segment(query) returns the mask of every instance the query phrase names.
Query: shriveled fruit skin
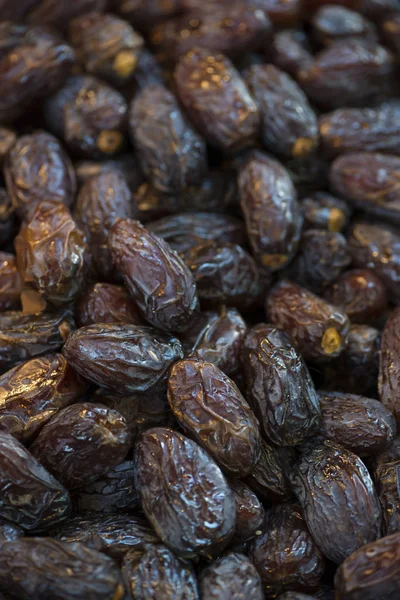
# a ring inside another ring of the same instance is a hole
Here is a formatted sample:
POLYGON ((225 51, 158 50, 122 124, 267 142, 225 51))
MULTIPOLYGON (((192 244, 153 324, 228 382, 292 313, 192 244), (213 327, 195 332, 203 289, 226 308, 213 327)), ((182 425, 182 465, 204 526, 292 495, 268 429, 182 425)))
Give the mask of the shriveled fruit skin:
POLYGON ((157 331, 150 327, 121 324, 98 324, 80 328, 71 335, 64 346, 63 353, 67 360, 78 372, 91 381, 112 390, 118 395, 123 396, 130 393, 145 391, 164 387, 170 366, 177 360, 183 356, 181 344, 178 339, 157 331))
POLYGON ((302 507, 307 525, 318 547, 329 560, 339 564, 360 547, 380 537, 382 516, 378 498, 371 478, 366 467, 360 458, 335 442, 326 441, 303 455, 293 471, 291 479, 293 490, 302 507), (328 513, 330 518, 326 519, 328 513))
POLYGON ((268 325, 258 324, 247 331, 242 348, 242 361, 247 389, 246 396, 260 422, 269 441, 280 446, 296 446, 318 430, 320 417, 319 401, 311 378, 303 360, 292 344, 290 338, 285 332, 268 325))
POLYGON ((234 496, 236 511, 236 524, 234 541, 241 542, 245 542, 260 534, 265 515, 265 511, 261 502, 251 488, 240 480, 230 480, 229 484, 234 496))
POLYGON ((385 326, 382 336, 379 369, 379 378, 378 383, 380 400, 394 415, 400 427, 400 398, 399 394, 400 384, 400 359, 399 355, 400 349, 400 308, 396 308, 391 314, 385 326))
POLYGON ((181 434, 167 428, 154 428, 144 432, 135 447, 135 463, 137 487, 141 498, 142 509, 162 541, 172 549, 178 556, 189 558, 198 555, 212 556, 219 553, 228 543, 234 532, 236 513, 233 495, 220 469, 201 447, 181 434))
POLYGON ((97 283, 86 289, 84 293, 77 302, 75 310, 77 322, 80 327, 103 323, 123 323, 137 325, 143 324, 143 320, 141 317, 134 301, 123 286, 104 283, 97 283))
POLYGON ((229 59, 221 54, 215 54, 202 48, 194 48, 187 52, 178 62, 174 72, 174 78, 178 96, 190 120, 199 132, 210 144, 226 151, 233 151, 251 145, 257 136, 260 119, 259 110, 244 81, 229 59))
POLYGON ((164 331, 183 331, 190 326, 190 322, 198 307, 198 302, 195 283, 189 269, 182 260, 170 247, 167 243, 148 231, 137 221, 125 219, 121 219, 113 227, 109 236, 109 245, 114 264, 121 273, 128 289, 145 319, 153 325, 164 331))
POLYGON ((227 554, 213 563, 203 570, 200 576, 199 587, 201 600, 218 600, 223 597, 228 598, 234 598, 238 600, 245 600, 250 598, 253 600, 263 600, 264 596, 260 577, 251 561, 243 554, 234 552, 227 554))
POLYGON ((251 248, 254 255, 261 264, 272 271, 278 270, 284 267, 296 253, 301 233, 302 219, 296 191, 288 172, 279 162, 260 152, 254 152, 240 169, 238 179, 241 202, 241 207, 245 220, 251 248))
POLYGON ((400 531, 400 438, 397 437, 380 453, 375 456, 372 460, 372 474, 381 504, 383 515, 383 532, 385 536, 400 531))
POLYGON ((340 355, 345 347, 349 326, 348 316, 336 307, 317 296, 305 288, 286 280, 282 280, 272 290, 267 298, 266 307, 268 318, 276 327, 285 331, 291 338, 295 347, 306 360, 325 361, 340 355))
POLYGON ((169 600, 173 598, 177 600, 199 600, 196 577, 193 568, 190 563, 177 558, 170 549, 160 543, 156 544, 153 543, 130 551, 124 558, 122 569, 125 586, 133 598, 140 600, 169 600))
POLYGON ((246 479, 246 483, 257 495, 262 501, 277 503, 282 502, 292 497, 292 492, 289 480, 289 475, 295 463, 297 455, 293 448, 285 447, 273 447, 263 440, 261 448, 261 455, 259 460, 249 475, 246 479))
POLYGON ((316 588, 324 571, 325 563, 323 555, 317 547, 307 528, 300 507, 295 504, 289 503, 277 505, 267 510, 261 534, 251 541, 249 547, 249 556, 261 576, 265 593, 267 598, 274 598, 279 594, 287 590, 307 591, 316 588))
POLYGON ((233 381, 228 378, 220 369, 211 363, 189 358, 175 363, 172 367, 168 382, 168 400, 174 414, 183 429, 211 454, 220 467, 235 477, 243 477, 251 471, 259 459, 261 450, 261 438, 258 421, 248 404, 233 381))
POLYGON ((400 531, 391 535, 368 544, 359 549, 344 561, 335 574, 335 586, 337 597, 341 600, 385 600, 395 600, 398 596, 400 588, 400 580, 398 566, 398 559, 400 551, 400 531))

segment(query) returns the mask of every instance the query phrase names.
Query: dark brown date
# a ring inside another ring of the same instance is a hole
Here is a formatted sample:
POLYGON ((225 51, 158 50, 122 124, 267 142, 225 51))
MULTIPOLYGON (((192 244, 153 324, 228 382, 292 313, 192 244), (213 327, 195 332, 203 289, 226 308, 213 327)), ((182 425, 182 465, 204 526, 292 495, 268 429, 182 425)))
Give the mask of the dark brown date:
POLYGON ((320 392, 319 396, 321 409, 321 424, 319 435, 336 442, 359 456, 373 455, 382 451, 394 438, 396 434, 396 422, 391 412, 376 400, 348 393, 332 392, 320 392))
POLYGON ((129 593, 129 597, 139 600, 169 600, 173 598, 185 600, 198 600, 197 582, 194 571, 189 563, 178 559, 169 549, 161 544, 147 544, 146 546, 131 550, 124 558, 122 569, 125 586, 129 593))
POLYGON ((52 131, 65 142, 71 153, 79 156, 91 158, 106 158, 114 154, 121 149, 124 141, 124 130, 128 107, 124 97, 117 91, 105 83, 89 75, 75 75, 66 80, 63 87, 54 95, 47 98, 45 106, 45 115, 48 127, 52 131))
POLYGON ((227 375, 233 378, 240 370, 240 352, 245 332, 247 328, 245 323, 239 312, 233 308, 227 309, 223 307, 217 312, 213 312, 201 313, 191 329, 181 339, 185 354, 203 361, 211 362, 227 375))
POLYGON ((131 445, 131 438, 125 419, 116 411, 102 405, 88 402, 75 404, 59 411, 42 429, 30 448, 33 455, 68 488, 73 489, 96 479, 121 462, 125 457, 131 445))
POLYGON ((12 434, 15 438, 24 443, 28 443, 36 437, 41 429, 57 412, 73 403, 84 394, 87 388, 86 382, 74 372, 61 354, 50 354, 40 357, 34 358, 13 368, 0 376, 0 431, 12 434))
POLYGON ((213 563, 202 571, 199 582, 200 598, 203 600, 219 600, 224 597, 228 599, 244 600, 248 599, 257 600, 263 600, 264 596, 260 577, 251 561, 245 555, 235 552, 227 554, 213 563))
POLYGON ((79 542, 92 549, 104 553, 118 561, 122 559, 126 553, 135 548, 158 542, 158 538, 145 520, 140 516, 124 514, 114 515, 102 515, 94 514, 70 518, 66 523, 61 525, 60 530, 54 537, 63 542, 74 543, 79 542))
POLYGON ((324 570, 324 559, 307 528, 300 508, 294 504, 281 504, 273 507, 266 511, 265 519, 261 534, 249 543, 249 556, 261 577, 267 598, 274 598, 279 594, 288 590, 308 591, 316 587, 320 580, 324 570))
POLYGON ((351 215, 351 210, 347 203, 325 192, 315 192, 314 194, 304 197, 301 203, 301 211, 303 214, 304 222, 303 229, 317 229, 326 230, 330 232, 339 232, 346 228, 349 222, 351 215))
POLYGON ((64 311, 51 312, 44 312, 33 315, 20 312, 0 313, 0 371, 4 372, 18 363, 48 352, 55 352, 62 346, 70 334, 72 327, 71 320, 64 311))
POLYGON ((398 436, 390 445, 373 459, 372 464, 372 473, 376 488, 381 504, 383 515, 383 532, 385 536, 400 531, 400 439, 398 436))
POLYGON ((293 346, 288 335, 272 326, 258 324, 247 332, 242 347, 242 360, 246 389, 246 397, 258 418, 266 436, 273 444, 295 446, 317 431, 319 426, 320 412, 318 399, 313 383, 303 359, 293 346))
POLYGON ((5 165, 5 175, 8 192, 15 210, 22 219, 34 210, 36 205, 43 200, 48 200, 62 203, 70 207, 74 201, 76 189, 75 173, 71 161, 55 137, 43 131, 39 131, 32 134, 20 137, 11 150, 7 157, 5 165))
POLYGON ((268 57, 272 63, 293 77, 297 77, 299 71, 309 66, 313 60, 312 54, 308 44, 306 35, 302 30, 288 29, 287 30, 277 31, 274 36, 271 46, 268 50, 268 57))
POLYGON ((169 369, 174 362, 183 356, 181 344, 177 339, 156 331, 152 328, 123 324, 99 324, 80 328, 69 337, 63 349, 63 353, 70 364, 86 378, 95 383, 113 390, 121 396, 135 392, 144 392, 157 387, 162 387, 166 381, 169 369))
POLYGON ((399 184, 400 178, 400 157, 387 154, 360 152, 347 154, 339 157, 332 163, 330 171, 330 182, 334 191, 344 197, 356 207, 366 212, 388 220, 392 223, 400 225, 400 188, 399 184))
POLYGON ((383 330, 380 353, 379 366, 379 378, 378 383, 380 400, 394 415, 399 426, 400 426, 400 396, 399 392, 400 386, 400 308, 396 308, 390 315, 383 330))
POLYGON ((80 292, 89 264, 89 257, 88 248, 83 234, 76 224, 66 206, 62 203, 49 201, 41 201, 36 205, 29 218, 25 220, 15 241, 16 254, 18 266, 24 284, 32 284, 47 300, 56 305, 67 304, 74 300, 80 292))
POLYGON ((174 363, 168 381, 168 401, 176 418, 185 431, 210 453, 222 469, 226 470, 231 476, 242 477, 250 473, 260 457, 261 447, 261 440, 258 421, 237 387, 220 369, 211 363, 192 359, 186 359, 174 363))
POLYGON ((0 24, 0 43, 2 50, 0 56, 0 85, 2 92, 0 102, 0 120, 2 124, 13 121, 31 108, 34 101, 55 91, 61 84, 73 65, 75 58, 73 50, 55 33, 41 27, 29 27, 5 21, 0 24))
POLYGON ((347 38, 360 38, 375 41, 377 36, 374 25, 359 13, 344 6, 330 5, 322 5, 314 15, 311 21, 312 34, 315 40, 320 44, 324 46, 328 46, 337 41, 347 38))
POLYGON ((295 493, 302 507, 307 525, 318 547, 328 559, 339 564, 360 547, 380 537, 382 516, 378 498, 368 471, 361 459, 335 442, 327 441, 302 456, 292 473, 291 482, 295 493), (325 518, 329 513, 329 519, 325 518))
POLYGON ((28 17, 28 21, 33 23, 51 26, 61 30, 65 30, 69 22, 74 18, 86 13, 94 11, 102 12, 106 6, 106 0, 75 0, 72 2, 61 3, 56 0, 39 0, 30 11, 28 17))
POLYGON ((333 358, 339 355, 345 347, 349 326, 348 317, 336 307, 328 303, 305 288, 284 279, 273 288, 267 299, 266 308, 269 319, 277 327, 285 331, 292 339, 294 345, 306 360, 322 361, 333 358))
POLYGON ((143 322, 135 303, 124 287, 106 283, 96 283, 87 288, 79 300, 76 306, 76 314, 77 322, 80 327, 103 323, 121 323, 139 325, 143 322))
POLYGON ((379 152, 395 154, 400 154, 400 103, 395 103, 371 108, 340 108, 319 118, 319 130, 322 147, 325 153, 332 158, 346 153, 363 152, 379 152))
POLYGON ((261 534, 261 530, 264 520, 265 511, 262 504, 254 492, 246 484, 239 480, 231 480, 229 484, 234 496, 236 511, 236 524, 234 541, 239 542, 246 542, 256 536, 261 534))
POLYGON ((253 257, 240 246, 235 244, 218 242, 209 240, 196 245, 183 255, 184 260, 192 273, 195 282, 198 296, 203 306, 211 306, 226 305, 244 309, 248 308, 257 303, 261 289, 258 267, 253 257))
POLYGON ((22 282, 17 267, 15 256, 9 253, 4 252, 0 252, 0 312, 11 310, 18 310, 21 306, 20 297, 22 289, 22 282))
POLYGON ((65 543, 49 538, 32 537, 34 538, 21 538, 5 545, 2 549, 2 559, 0 569, 0 588, 14 594, 16 598, 38 600, 71 600, 71 598, 85 598, 85 600, 122 600, 124 595, 123 587, 119 570, 112 559, 79 543, 65 543))
POLYGON ((341 233, 326 231, 318 229, 308 229, 303 235, 300 242, 298 254, 287 270, 287 276, 294 281, 310 290, 316 294, 319 294, 340 275, 345 268, 349 266, 351 259, 348 249, 346 239, 341 233))
POLYGON ((318 142, 318 133, 317 118, 303 91, 289 75, 272 65, 254 65, 246 71, 245 78, 251 92, 259 105, 262 125, 261 134, 265 147, 271 151, 285 156, 300 158, 308 155, 314 151, 318 142))
POLYGON ((113 262, 122 275, 129 292, 135 300, 140 311, 146 320, 159 329, 166 331, 183 331, 189 327, 192 318, 198 307, 198 302, 195 283, 189 269, 165 241, 145 229, 138 221, 123 219, 114 224, 109 236, 109 246, 111 251, 113 262))
POLYGON ((138 496, 134 481, 134 468, 133 461, 124 461, 105 473, 102 477, 90 483, 86 484, 76 492, 73 498, 74 505, 78 513, 99 513, 103 515, 135 510, 138 505, 138 496))
POLYGON ((153 84, 146 87, 136 95, 130 107, 129 120, 131 136, 143 173, 156 189, 168 193, 179 192, 192 185, 199 185, 207 169, 206 158, 206 147, 205 143, 198 133, 194 131, 182 112, 174 95, 163 84, 153 84))
POLYGON ((98 12, 90 12, 74 19, 69 25, 69 39, 71 46, 76 50, 78 61, 84 66, 85 71, 116 85, 123 84, 131 78, 138 62, 140 50, 144 43, 143 38, 133 30, 129 23, 111 14, 102 14, 98 12))
POLYGON ((26 531, 39 531, 51 528, 68 517, 71 510, 71 504, 68 492, 14 437, 6 433, 0 433, 0 517, 16 524, 26 531))
POLYGON ((153 428, 144 433, 136 445, 135 452, 135 462, 137 482, 143 511, 164 543, 180 556, 189 558, 200 554, 208 556, 219 552, 229 541, 234 532, 236 511, 233 495, 220 469, 201 447, 181 434, 167 428, 153 428))
POLYGON ((254 255, 263 266, 273 271, 283 268, 294 255, 297 249, 301 231, 302 221, 296 191, 287 171, 279 162, 260 152, 256 152, 241 168, 239 172, 239 186, 242 210, 245 220, 250 244, 254 255))
POLYGON ((292 492, 290 486, 288 478, 290 472, 296 460, 296 453, 292 448, 284 447, 272 447, 263 440, 261 447, 261 455, 259 460, 246 480, 246 482, 259 498, 267 502, 281 502, 286 500, 292 496, 292 492))
POLYGON ((167 2, 164 0, 148 0, 144 2, 141 0, 117 0, 117 12, 125 19, 133 23, 138 28, 146 30, 157 22, 167 19, 175 15, 180 8, 180 0, 171 0, 167 2))
POLYGON ((324 297, 333 304, 341 308, 349 317, 353 323, 376 323, 384 314, 387 307, 388 299, 385 287, 380 279, 373 270, 367 269, 352 269, 340 275, 336 281, 325 292, 324 297))
POLYGON ((233 151, 252 144, 257 136, 260 119, 258 108, 245 83, 229 59, 222 55, 213 53, 201 48, 196 48, 186 53, 179 61, 174 73, 174 78, 178 96, 183 105, 190 120, 200 133, 210 144, 227 151, 233 151))
POLYGON ((385 600, 395 600, 399 593, 400 585, 400 580, 398 566, 398 559, 400 551, 400 531, 392 535, 368 544, 359 549, 344 561, 336 573, 335 580, 336 597, 340 600, 385 600))
POLYGON ((17 230, 17 225, 14 211, 12 205, 11 200, 7 192, 4 188, 0 187, 0 248, 4 247, 10 241, 11 241, 17 230))
POLYGON ((114 281, 116 277, 115 269, 112 264, 111 252, 108 246, 108 236, 111 229, 118 219, 131 218, 135 217, 137 213, 126 178, 117 170, 113 168, 89 178, 82 186, 78 194, 74 211, 74 218, 85 233, 93 256, 93 261, 101 279, 114 281))
POLYGON ((350 107, 364 105, 375 100, 386 91, 391 84, 391 78, 395 77, 394 72, 395 66, 392 54, 381 45, 355 38, 349 38, 348 40, 338 41, 315 56, 314 63, 299 72, 299 82, 308 96, 317 104, 330 109, 338 108, 342 106, 350 107))
POLYGON ((165 217, 148 223, 147 227, 149 231, 168 242, 173 249, 180 254, 184 254, 190 251, 191 248, 207 241, 214 241, 222 243, 226 242, 236 244, 243 246, 246 244, 246 231, 243 222, 233 216, 214 213, 199 212, 195 212, 191 214, 178 214, 165 217))

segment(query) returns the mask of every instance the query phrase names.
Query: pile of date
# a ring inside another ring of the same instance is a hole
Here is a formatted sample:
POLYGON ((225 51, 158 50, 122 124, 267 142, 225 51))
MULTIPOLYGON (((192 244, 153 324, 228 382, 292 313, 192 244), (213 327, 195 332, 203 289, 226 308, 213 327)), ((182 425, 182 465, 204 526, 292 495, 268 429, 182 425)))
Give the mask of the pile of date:
POLYGON ((0 600, 400 600, 400 0, 164 0, 0 0, 0 600))

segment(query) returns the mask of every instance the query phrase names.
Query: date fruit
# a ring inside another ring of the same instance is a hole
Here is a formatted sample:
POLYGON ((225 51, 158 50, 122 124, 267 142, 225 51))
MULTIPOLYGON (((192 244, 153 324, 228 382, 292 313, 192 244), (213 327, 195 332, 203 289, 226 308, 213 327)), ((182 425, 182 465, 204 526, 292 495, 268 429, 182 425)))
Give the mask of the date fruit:
POLYGON ((107 283, 96 283, 87 288, 84 293, 80 298, 76 306, 76 316, 77 322, 80 327, 103 323, 112 323, 140 325, 144 322, 141 317, 134 301, 123 286, 115 285, 107 283))
POLYGON ((251 561, 243 554, 233 552, 227 554, 213 563, 203 570, 200 576, 199 587, 201 600, 219 600, 224 597, 240 600, 250 599, 255 600, 263 600, 264 596, 260 577, 251 561))
POLYGON ((400 308, 396 308, 391 314, 384 328, 382 336, 379 366, 379 378, 378 382, 379 390, 379 396, 382 403, 392 412, 396 419, 398 425, 400 426, 400 398, 399 394, 400 382, 400 308))
POLYGON ((340 232, 348 225, 351 215, 351 209, 347 203, 325 192, 318 191, 303 198, 301 205, 301 209, 304 219, 303 229, 317 229, 326 230, 330 232, 340 232))
POLYGON ((246 542, 258 535, 260 535, 265 516, 265 512, 262 504, 254 492, 246 484, 239 480, 231 480, 229 484, 234 496, 236 511, 236 524, 234 542, 246 542))

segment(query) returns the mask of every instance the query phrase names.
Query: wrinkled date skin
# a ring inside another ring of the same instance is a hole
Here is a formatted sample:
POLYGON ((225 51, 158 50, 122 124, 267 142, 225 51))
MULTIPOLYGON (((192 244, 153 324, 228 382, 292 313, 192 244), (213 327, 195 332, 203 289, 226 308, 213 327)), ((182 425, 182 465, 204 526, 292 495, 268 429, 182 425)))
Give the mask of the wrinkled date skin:
POLYGON ((374 25, 359 13, 342 6, 321 6, 314 15, 311 22, 312 32, 314 39, 323 46, 328 46, 336 41, 346 38, 358 38, 367 39, 372 41, 376 41, 376 33, 374 25))
POLYGON ((165 545, 152 543, 132 550, 125 556, 122 567, 123 577, 126 588, 135 600, 199 600, 196 577, 193 569, 189 563, 178 559, 165 545))
POLYGON ((400 552, 400 531, 392 535, 363 546, 343 562, 336 573, 335 580, 335 586, 337 597, 341 600, 386 600, 395 600, 398 596, 400 588, 400 579, 398 565, 398 559, 400 552))
POLYGON ((348 393, 332 392, 321 392, 319 396, 321 409, 321 426, 319 434, 340 444, 352 452, 360 456, 374 455, 380 452, 392 441, 396 434, 396 422, 391 412, 376 400, 348 393))
POLYGON ((400 225, 400 157, 388 154, 361 152, 348 154, 338 157, 332 164, 330 170, 330 182, 333 189, 336 193, 353 203, 355 207, 379 217, 388 219, 393 223, 400 225))
POLYGON ((0 86, 2 91, 0 103, 0 122, 5 123, 15 120, 39 98, 51 93, 59 87, 70 70, 75 60, 75 55, 72 49, 55 33, 40 27, 28 27, 5 21, 0 24, 0 42, 2 49, 0 60, 0 86))
POLYGON ((289 29, 276 32, 272 41, 270 51, 270 62, 293 77, 297 77, 298 72, 312 63, 313 57, 308 42, 307 37, 303 30, 289 29))
POLYGON ((79 516, 69 519, 67 523, 61 525, 61 531, 55 535, 57 540, 70 543, 79 542, 90 548, 104 553, 118 561, 122 559, 126 553, 134 548, 144 546, 159 541, 154 532, 143 518, 135 515, 121 514, 117 515, 93 515, 79 516))
POLYGON ((7 157, 5 167, 5 175, 8 192, 15 210, 22 219, 34 210, 35 206, 42 200, 48 200, 62 203, 70 207, 74 201, 76 190, 76 182, 75 173, 70 159, 56 138, 42 130, 29 135, 21 136, 14 145, 7 157))
POLYGON ((299 73, 299 82, 305 92, 311 100, 325 108, 332 109, 342 106, 356 107, 370 103, 387 89, 394 74, 395 67, 393 57, 387 49, 375 43, 355 38, 335 42, 325 50, 317 54, 313 62, 299 73))
POLYGON ((246 397, 256 414, 269 441, 277 445, 296 446, 318 430, 320 417, 319 401, 313 383, 303 359, 293 346, 289 337, 286 333, 268 325, 258 324, 247 331, 242 348, 242 360, 246 389, 246 397))
POLYGON ((252 144, 257 136, 260 120, 259 110, 244 81, 229 59, 222 55, 213 53, 201 48, 194 48, 188 52, 179 60, 174 73, 174 78, 178 96, 183 105, 190 120, 203 137, 212 145, 226 151, 234 151, 252 144))
POLYGON ((70 336, 63 348, 63 352, 68 362, 80 373, 86 378, 98 385, 111 389, 116 393, 122 396, 130 393, 147 391, 153 388, 162 387, 167 378, 170 366, 183 355, 181 344, 177 339, 156 331, 149 327, 120 324, 99 324, 80 328, 70 336))
POLYGON ((83 485, 101 476, 124 459, 131 445, 131 437, 125 420, 118 412, 100 404, 90 403, 77 403, 58 412, 43 428, 30 448, 33 455, 68 488, 72 489, 83 485))
POLYGON ((240 169, 238 180, 239 184, 241 208, 245 219, 250 244, 254 255, 263 266, 273 271, 283 268, 294 255, 297 249, 301 232, 302 220, 296 192, 293 184, 287 171, 279 162, 260 152, 255 152, 240 169))
POLYGON ((264 520, 265 512, 262 504, 254 492, 246 484, 239 480, 231 480, 229 484, 234 496, 236 511, 236 524, 234 541, 239 542, 245 542, 260 534, 264 520))
POLYGON ((309 452, 303 455, 293 471, 291 479, 293 490, 302 507, 307 525, 318 547, 329 560, 339 564, 360 547, 380 537, 381 529, 381 508, 372 480, 362 460, 335 442, 326 441, 309 452), (329 519, 325 518, 329 513, 329 519))
POLYGON ((96 283, 89 287, 80 298, 76 307, 76 314, 77 322, 80 327, 103 323, 121 323, 139 325, 143 324, 143 320, 141 317, 134 301, 123 286, 115 285, 107 283, 96 283))
POLYGON ((263 440, 261 447, 261 455, 259 460, 246 480, 247 485, 255 492, 260 499, 267 502, 281 502, 286 500, 292 496, 292 492, 290 486, 288 477, 296 459, 296 453, 292 448, 284 447, 273 447, 263 440))
POLYGON ((22 289, 22 282, 17 267, 15 256, 9 253, 4 252, 0 252, 0 312, 21 308, 20 296, 22 289))
POLYGON ((110 157, 122 148, 124 140, 124 132, 128 109, 126 100, 120 93, 105 83, 89 75, 74 75, 67 79, 64 85, 57 93, 46 100, 45 109, 45 116, 49 129, 63 139, 72 154, 92 159, 110 157))
POLYGON ((190 269, 195 280, 198 296, 203 305, 232 305, 238 308, 248 308, 257 303, 260 292, 259 270, 256 263, 252 256, 239 245, 214 241, 207 241, 195 246, 183 255, 184 261, 190 269))
POLYGON ((387 293, 382 281, 372 269, 352 269, 340 275, 334 283, 325 291, 324 296, 329 302, 339 307, 346 313, 353 323, 370 324, 376 323, 382 316, 386 312, 388 301, 387 293))
POLYGON ((223 307, 217 312, 213 312, 201 313, 198 319, 191 329, 181 339, 185 353, 194 358, 212 363, 231 378, 237 375, 240 370, 240 352, 243 340, 247 327, 245 322, 238 311, 233 308, 227 309, 223 307))
POLYGON ((93 12, 76 18, 69 24, 69 40, 72 47, 76 50, 78 61, 84 65, 86 71, 111 83, 117 85, 123 84, 131 78, 139 59, 139 54, 144 42, 143 38, 133 30, 129 23, 109 14, 105 15, 93 12))
POLYGON ((84 598, 88 600, 122 600, 124 593, 122 582, 119 570, 112 559, 79 543, 68 544, 49 538, 34 537, 17 539, 2 548, 2 560, 0 572, 0 588, 12 592, 16 598, 27 598, 47 600, 71 600, 71 598, 84 598))
POLYGON ((136 479, 141 501, 142 509, 163 542, 167 545, 179 556, 189 558, 198 555, 213 556, 226 546, 233 534, 235 525, 235 505, 233 495, 220 469, 201 447, 181 434, 166 428, 153 428, 144 433, 136 445, 135 454, 136 479))
POLYGON ((304 220, 303 229, 317 229, 326 230, 330 232, 339 232, 346 228, 349 222, 351 214, 351 209, 347 203, 325 192, 317 192, 313 194, 305 197, 301 203, 301 209, 304 220))
POLYGON ((294 80, 284 72, 272 65, 254 65, 245 72, 245 78, 250 90, 260 107, 262 126, 262 136, 265 147, 273 152, 289 157, 301 158, 311 153, 315 148, 318 142, 318 133, 317 118, 304 93, 294 80))
POLYGON ((128 511, 136 509, 138 504, 138 496, 134 481, 134 468, 133 461, 128 460, 119 464, 110 470, 101 477, 77 490, 73 498, 73 502, 78 513, 99 513, 103 515, 128 511))
POLYGON ((385 326, 382 336, 379 366, 379 378, 378 383, 380 400, 394 415, 400 427, 400 396, 399 392, 400 386, 400 308, 396 308, 391 314, 385 326))
POLYGON ((222 243, 226 242, 243 246, 246 244, 246 232, 243 222, 233 216, 214 213, 199 212, 195 212, 191 214, 178 214, 169 216, 149 222, 147 225, 149 231, 168 242, 173 249, 181 255, 189 252, 192 247, 199 245, 207 241, 214 241, 222 243))
POLYGON ((32 284, 47 300, 56 305, 69 304, 80 293, 90 260, 87 246, 83 234, 73 220, 69 211, 63 203, 43 201, 38 203, 30 218, 25 220, 15 241, 16 256, 20 273, 25 284, 32 284))
POLYGON ((128 182, 122 173, 111 167, 109 170, 89 178, 82 186, 78 194, 74 211, 74 217, 81 228, 85 232, 92 255, 94 264, 100 277, 106 281, 114 281, 116 277, 108 244, 108 236, 111 229, 118 219, 131 218, 137 215, 128 182))
POLYGON ((49 529, 69 516, 71 509, 71 501, 67 491, 14 437, 6 433, 0 433, 0 517, 16 524, 26 531, 49 529))
POLYGON ((381 504, 383 515, 383 531, 385 536, 400 531, 400 439, 398 436, 385 450, 372 459, 372 474, 381 504))
POLYGON ((348 236, 348 243, 353 266, 357 268, 363 268, 373 269, 377 275, 381 278, 390 295, 390 300, 396 304, 400 304, 400 231, 387 225, 376 225, 365 222, 356 222, 352 228, 348 236))
POLYGON ((251 561, 245 555, 238 553, 230 553, 219 559, 203 570, 200 576, 199 586, 201 599, 216 600, 231 598, 237 600, 263 600, 264 596, 260 577, 251 561))
POLYGON ((135 300, 139 309, 146 320, 159 329, 166 331, 183 331, 190 326, 190 322, 198 306, 198 302, 195 283, 189 269, 185 264, 166 242, 148 231, 137 221, 125 219, 117 222, 112 229, 109 236, 109 244, 114 264, 122 275, 129 292, 135 300))
POLYGON ((174 415, 185 431, 210 453, 222 469, 226 470, 231 476, 243 477, 250 472, 259 459, 261 450, 261 440, 258 421, 237 387, 220 369, 211 363, 192 359, 186 359, 174 363, 168 381, 168 400, 174 415))
POLYGON ((278 594, 288 590, 308 591, 313 589, 317 586, 324 571, 324 559, 322 554, 318 549, 308 530, 300 508, 294 504, 281 504, 267 510, 261 536, 257 536, 249 545, 249 556, 261 577, 267 598, 275 598, 278 594))
POLYGON ((277 327, 285 331, 292 339, 294 345, 304 358, 315 361, 327 360, 338 356, 344 349, 349 328, 349 321, 347 316, 336 307, 328 303, 305 288, 284 279, 273 288, 267 299, 266 307, 269 320, 277 327))
POLYGON ((207 169, 206 158, 206 144, 199 134, 194 131, 181 111, 175 97, 165 86, 153 83, 137 94, 130 107, 129 122, 132 141, 141 165, 142 170, 146 177, 158 190, 168 193, 178 192, 192 185, 199 185, 207 169))
POLYGON ((76 401, 87 389, 87 383, 75 373, 61 354, 48 354, 28 361, 17 366, 0 376, 0 431, 12 434, 15 438, 24 443, 28 443, 36 437, 42 427, 60 410, 76 401))
POLYGON ((0 370, 4 371, 12 367, 17 363, 45 353, 57 351, 64 343, 71 331, 71 321, 64 311, 60 311, 48 313, 44 312, 34 315, 17 312, 0 313, 0 370))
POLYGON ((342 108, 322 116, 319 120, 319 130, 322 147, 327 156, 335 157, 342 154, 357 152, 379 152, 395 154, 400 154, 400 103, 391 105, 384 105, 373 108, 342 108))

